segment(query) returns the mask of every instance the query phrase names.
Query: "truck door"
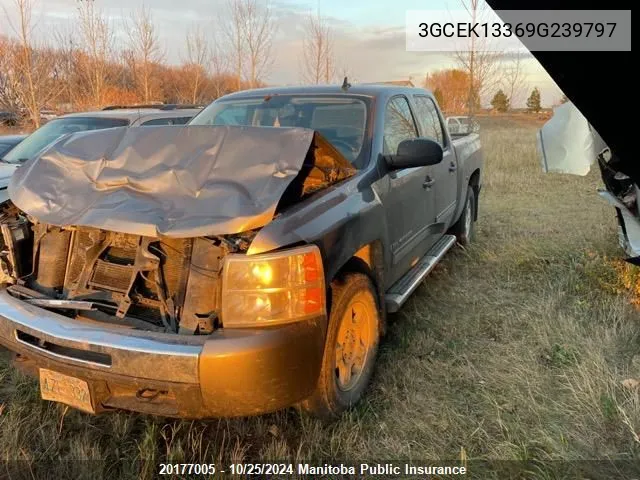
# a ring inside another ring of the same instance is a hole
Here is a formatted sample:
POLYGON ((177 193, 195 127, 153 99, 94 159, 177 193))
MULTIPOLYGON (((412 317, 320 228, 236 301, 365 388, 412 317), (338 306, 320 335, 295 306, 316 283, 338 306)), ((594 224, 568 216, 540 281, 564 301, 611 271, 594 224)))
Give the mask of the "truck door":
MULTIPOLYGON (((391 284, 401 277, 419 259, 424 255, 435 241, 432 231, 432 226, 435 222, 435 193, 432 172, 432 166, 401 169, 389 173, 390 187, 385 202, 392 261, 390 276, 391 284)), ((384 155, 396 154, 399 144, 405 140, 419 137, 418 129, 407 98, 403 94, 390 98, 386 106, 384 124, 384 155)))
POLYGON ((458 188, 458 164, 456 154, 452 145, 447 143, 447 138, 444 133, 442 120, 435 103, 431 98, 425 95, 414 95, 415 110, 420 129, 421 136, 429 137, 438 142, 443 148, 443 161, 432 167, 434 180, 436 221, 444 230, 451 225, 456 208, 456 204, 458 188))

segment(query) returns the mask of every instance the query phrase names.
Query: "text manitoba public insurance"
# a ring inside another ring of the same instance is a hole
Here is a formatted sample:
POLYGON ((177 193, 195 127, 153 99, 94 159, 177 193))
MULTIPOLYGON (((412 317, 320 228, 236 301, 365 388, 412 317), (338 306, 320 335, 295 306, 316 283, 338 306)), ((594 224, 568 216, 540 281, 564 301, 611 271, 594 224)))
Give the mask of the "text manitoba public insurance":
POLYGON ((353 475, 358 474, 364 476, 370 475, 375 476, 410 475, 420 475, 424 476, 433 475, 466 475, 467 471, 466 466, 445 466, 423 465, 403 464, 399 465, 390 463, 380 464, 373 464, 363 463, 358 466, 346 465, 343 464, 335 465, 326 464, 322 465, 298 464, 297 471, 299 475, 353 475))

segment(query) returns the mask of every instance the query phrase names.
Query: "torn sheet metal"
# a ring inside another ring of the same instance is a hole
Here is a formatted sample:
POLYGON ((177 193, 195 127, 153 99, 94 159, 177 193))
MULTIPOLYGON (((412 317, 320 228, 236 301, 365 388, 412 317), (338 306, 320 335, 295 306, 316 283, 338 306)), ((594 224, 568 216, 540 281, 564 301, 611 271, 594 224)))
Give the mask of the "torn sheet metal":
POLYGON ((591 166, 602 151, 607 148, 606 144, 581 113, 570 101, 555 108, 553 116, 538 132, 537 141, 537 149, 544 173, 565 173, 585 176, 590 170, 591 166))
MULTIPOLYGON (((636 215, 623 203, 615 196, 611 193, 605 190, 599 190, 598 194, 610 204, 619 210, 624 222, 624 228, 619 224, 619 242, 629 257, 640 257, 640 221, 636 215)), ((637 188, 636 186, 636 193, 640 193, 637 188)))
MULTIPOLYGON (((314 154, 309 155, 312 144, 319 143, 326 146, 326 142, 312 130, 297 128, 275 128, 228 126, 171 126, 148 128, 117 128, 101 131, 80 133, 57 142, 40 156, 25 163, 14 175, 9 186, 9 194, 15 205, 42 222, 58 226, 78 225, 137 235, 182 238, 239 233, 263 226, 271 220, 282 196, 309 158, 315 163, 314 154)), ((347 160, 329 146, 339 168, 351 168, 347 160)))

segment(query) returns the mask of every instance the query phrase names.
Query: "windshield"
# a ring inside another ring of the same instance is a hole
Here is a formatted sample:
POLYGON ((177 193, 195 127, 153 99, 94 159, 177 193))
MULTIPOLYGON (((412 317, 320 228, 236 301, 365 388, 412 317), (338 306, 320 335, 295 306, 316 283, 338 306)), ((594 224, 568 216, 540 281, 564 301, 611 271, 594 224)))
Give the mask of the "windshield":
POLYGON ((357 168, 361 168, 363 164, 363 150, 367 112, 367 106, 362 99, 351 97, 273 95, 259 98, 234 99, 214 102, 191 121, 189 125, 224 125, 278 127, 300 127, 317 130, 357 168))
POLYGON ((21 143, 9 152, 2 160, 9 163, 23 163, 36 155, 43 149, 62 136, 68 134, 84 131, 103 129, 128 125, 128 120, 124 119, 98 118, 84 117, 69 117, 52 120, 34 132, 21 143))

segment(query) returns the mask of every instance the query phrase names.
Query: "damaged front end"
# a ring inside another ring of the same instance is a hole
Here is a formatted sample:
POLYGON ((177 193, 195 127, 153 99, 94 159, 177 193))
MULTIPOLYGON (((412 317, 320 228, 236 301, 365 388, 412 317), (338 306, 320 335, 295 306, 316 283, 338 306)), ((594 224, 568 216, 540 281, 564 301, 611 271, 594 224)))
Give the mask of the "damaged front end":
POLYGON ((314 201, 314 193, 355 174, 352 166, 330 145, 312 130, 288 129, 158 127, 153 129, 111 130, 69 137, 19 168, 9 186, 11 201, 0 205, 0 344, 12 352, 16 367, 40 378, 41 396, 93 413, 119 409, 184 418, 250 415, 278 410, 307 398, 315 388, 323 354, 327 323, 325 274, 319 246, 274 242, 270 249, 254 256, 248 253, 260 229, 301 201, 314 201))
POLYGON ((252 232, 226 237, 205 237, 182 239, 147 237, 83 227, 57 227, 29 218, 12 205, 5 208, 0 218, 2 233, 0 260, 2 280, 10 294, 28 303, 72 317, 79 317, 153 331, 201 335, 210 333, 218 327, 221 292, 220 277, 224 257, 230 253, 242 253, 246 250, 256 232, 252 232))
POLYGON ((70 138, 19 169, 10 187, 13 201, 20 209, 8 201, 1 213, 2 244, 0 280, 11 295, 33 305, 69 316, 146 330, 191 335, 207 335, 221 326, 222 294, 221 277, 226 257, 246 253, 260 228, 290 207, 316 192, 353 175, 355 171, 343 156, 316 132, 302 129, 273 129, 238 127, 175 127, 151 129, 116 129, 70 138))

